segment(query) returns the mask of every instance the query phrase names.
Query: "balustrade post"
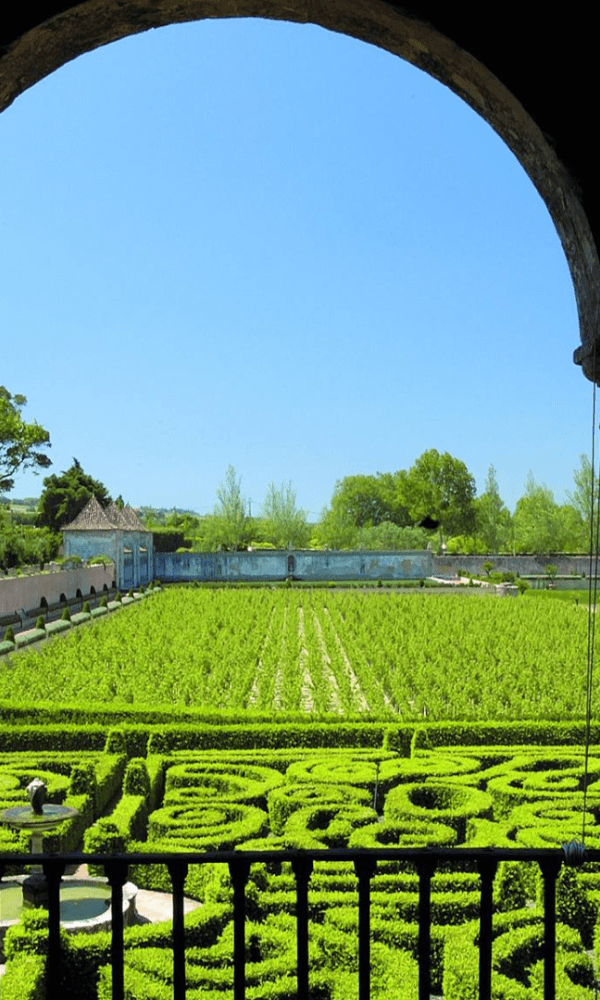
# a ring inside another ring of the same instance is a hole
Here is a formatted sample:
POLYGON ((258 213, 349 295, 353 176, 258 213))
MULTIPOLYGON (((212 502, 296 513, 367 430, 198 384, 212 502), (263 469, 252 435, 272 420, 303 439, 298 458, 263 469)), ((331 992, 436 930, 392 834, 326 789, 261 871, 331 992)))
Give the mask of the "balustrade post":
POLYGON ((358 929, 359 983, 359 1000, 370 1000, 370 976, 371 972, 370 951, 370 887, 371 879, 376 871, 377 861, 368 855, 355 859, 354 863, 356 874, 358 878, 358 929))
POLYGON ((233 900, 234 910, 233 914, 234 930, 234 1000, 245 1000, 245 888, 249 877, 250 865, 242 856, 239 860, 229 862, 229 867, 233 888, 233 900))
POLYGON ((486 859, 478 862, 478 869, 481 881, 480 913, 479 952, 479 1000, 491 1000, 492 962, 492 946, 493 884, 497 869, 497 862, 492 859, 486 859))
POLYGON ((544 970, 544 1000, 555 1000, 556 978, 555 962, 556 944, 556 882, 562 862, 560 857, 543 859, 539 862, 544 882, 544 943, 543 948, 544 970))
POLYGON ((47 977, 47 996, 52 997, 59 997, 62 993, 62 970, 60 932, 60 885, 65 866, 62 862, 47 860, 42 863, 42 869, 48 885, 48 952, 46 973, 47 977))
POLYGON ((296 895, 297 949, 297 966, 298 1000, 308 1000, 309 986, 309 954, 308 923, 308 885, 312 873, 313 861, 300 855, 292 860, 292 867, 296 880, 296 895))
POLYGON ((418 1000, 430 1000, 431 990, 431 879, 436 869, 436 861, 432 858, 424 857, 419 859, 415 862, 419 878, 419 920, 418 943, 419 983, 418 1000))
POLYGON ((188 864, 184 862, 169 862, 167 866, 172 884, 173 894, 173 930, 172 935, 174 1000, 185 1000, 186 994, 185 943, 184 910, 184 886, 188 871, 188 864))
POLYGON ((112 926, 111 949, 112 984, 112 1000, 124 1000, 124 954, 123 931, 123 896, 122 889, 128 877, 128 864, 124 861, 117 860, 113 861, 106 861, 104 865, 109 884, 111 888, 111 914, 112 926))

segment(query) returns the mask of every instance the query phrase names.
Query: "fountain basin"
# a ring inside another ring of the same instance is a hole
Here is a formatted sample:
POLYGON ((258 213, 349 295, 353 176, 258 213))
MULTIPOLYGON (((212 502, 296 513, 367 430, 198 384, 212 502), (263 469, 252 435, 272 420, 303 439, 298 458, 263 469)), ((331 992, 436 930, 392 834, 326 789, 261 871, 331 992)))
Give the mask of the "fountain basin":
MULTIPOLYGON (((60 898, 61 902, 61 926, 69 933, 81 932, 92 933, 99 930, 108 931, 112 927, 111 892, 106 879, 101 877, 89 878, 74 876, 64 876, 61 882, 60 898)), ((26 905, 23 900, 23 884, 31 876, 23 875, 16 875, 0 880, 0 962, 4 961, 3 943, 5 934, 8 928, 18 923, 26 905)), ((136 906, 137 886, 128 881, 123 887, 123 920, 126 927, 136 923, 138 919, 136 906)))

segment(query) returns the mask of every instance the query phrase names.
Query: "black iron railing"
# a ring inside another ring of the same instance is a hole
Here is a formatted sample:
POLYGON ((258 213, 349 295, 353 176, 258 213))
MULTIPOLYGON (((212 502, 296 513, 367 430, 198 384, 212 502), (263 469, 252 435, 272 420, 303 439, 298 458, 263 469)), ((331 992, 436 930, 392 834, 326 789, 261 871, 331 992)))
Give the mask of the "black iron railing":
MULTIPOLYGON (((379 861, 411 862, 415 867, 419 880, 418 934, 419 1000, 431 1000, 431 880, 440 862, 458 866, 470 861, 480 875, 479 940, 479 1000, 491 1000, 493 885, 498 863, 504 861, 537 863, 541 870, 544 888, 544 1000, 555 1000, 556 900, 556 881, 562 864, 582 860, 581 852, 568 850, 436 848, 414 849, 383 848, 364 850, 332 849, 328 850, 179 853, 141 853, 124 855, 70 854, 38 856, 47 879, 49 892, 48 925, 47 996, 60 997, 61 969, 60 918, 60 882, 66 866, 73 863, 103 866, 111 889, 112 925, 111 963, 113 1000, 124 1000, 123 890, 130 865, 167 865, 172 885, 173 921, 172 937, 174 1000, 186 1000, 184 899, 185 883, 189 864, 227 864, 232 882, 234 938, 233 951, 234 981, 234 1000, 245 1000, 245 891, 252 865, 259 862, 290 862, 296 881, 297 1000, 309 1000, 309 885, 314 862, 352 862, 357 876, 358 912, 359 1000, 370 1000, 370 885, 379 861)), ((8 865, 26 866, 31 863, 31 855, 6 855, 0 855, 0 877, 8 865)), ((600 862, 600 850, 592 850, 585 853, 586 862, 600 862)))

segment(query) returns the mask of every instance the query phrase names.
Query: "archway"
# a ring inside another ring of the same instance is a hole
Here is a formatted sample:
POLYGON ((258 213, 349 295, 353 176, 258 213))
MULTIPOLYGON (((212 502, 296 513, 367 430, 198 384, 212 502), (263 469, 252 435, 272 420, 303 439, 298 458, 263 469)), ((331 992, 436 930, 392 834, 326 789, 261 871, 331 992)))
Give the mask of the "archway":
MULTIPOLYGON (((375 0, 365 4, 352 0, 318 5, 302 0, 263 2, 259 0, 240 0, 233 9, 228 0, 183 0, 175 6, 170 0, 158 0, 150 6, 138 0, 94 0, 76 5, 45 3, 32 10, 18 10, 16 4, 2 15, 0 61, 0 111, 7 107, 18 95, 64 63, 91 49, 151 28, 210 17, 261 17, 315 24, 372 43, 413 63, 452 89, 502 136, 540 193, 558 231, 570 269, 576 295, 583 346, 575 354, 588 377, 600 377, 592 369, 600 301, 600 266, 592 229, 583 208, 579 189, 545 134, 547 121, 563 142, 569 164, 578 171, 580 183, 587 179, 585 154, 571 109, 548 110, 555 96, 549 84, 547 105, 539 95, 544 85, 530 86, 540 65, 549 80, 556 74, 553 45, 561 44, 562 76, 558 87, 568 88, 566 79, 573 70, 573 93, 577 93, 577 76, 585 72, 586 61, 581 48, 587 46, 577 21, 572 28, 561 21, 552 29, 538 17, 523 15, 522 11, 504 11, 502 24, 477 24, 474 11, 447 11, 446 5, 428 4, 408 12, 375 0), (567 35, 576 31, 577 41, 569 64, 567 35), (536 111, 535 119, 517 97, 521 94, 536 111), (512 86, 511 90, 490 67, 495 64, 512 86), (547 50, 552 57, 551 67, 543 59, 547 50), (504 58, 500 54, 509 42, 504 58)), ((590 175, 588 211, 595 206, 590 175)))

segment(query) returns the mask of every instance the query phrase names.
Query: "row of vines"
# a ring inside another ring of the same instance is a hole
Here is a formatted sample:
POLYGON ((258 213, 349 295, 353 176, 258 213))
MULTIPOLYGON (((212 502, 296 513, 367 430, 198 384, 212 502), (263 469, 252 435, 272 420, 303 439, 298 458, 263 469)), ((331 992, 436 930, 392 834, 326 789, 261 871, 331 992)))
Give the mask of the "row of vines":
POLYGON ((18 701, 34 690, 46 701, 173 707, 276 713, 294 711, 314 715, 368 713, 375 717, 395 716, 407 720, 447 720, 573 719, 583 717, 587 622, 585 613, 574 605, 473 596, 359 592, 272 590, 262 591, 173 589, 128 610, 128 615, 99 621, 34 651, 24 651, 0 663, 0 699, 18 701))

